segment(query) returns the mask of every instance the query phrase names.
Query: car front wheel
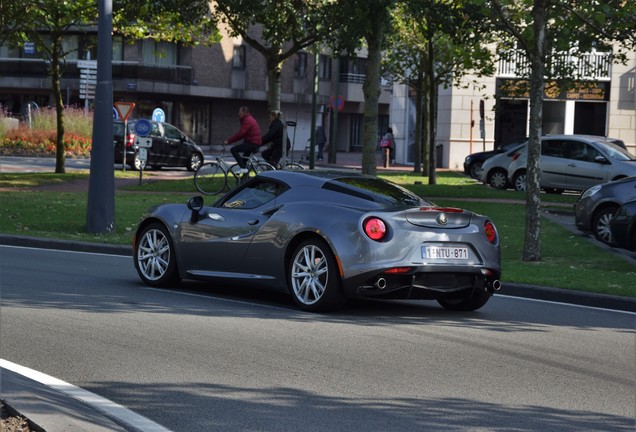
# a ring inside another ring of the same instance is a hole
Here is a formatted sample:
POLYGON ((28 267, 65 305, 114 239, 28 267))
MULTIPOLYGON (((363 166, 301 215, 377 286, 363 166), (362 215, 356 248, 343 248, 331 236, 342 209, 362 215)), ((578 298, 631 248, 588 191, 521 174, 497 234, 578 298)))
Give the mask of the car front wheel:
POLYGON ((302 309, 313 312, 333 310, 341 306, 345 300, 335 259, 328 245, 320 239, 308 239, 298 245, 291 256, 291 260, 288 270, 288 282, 294 302, 302 309))
POLYGON ((481 169, 483 162, 481 161, 475 161, 470 164, 469 169, 469 173, 472 178, 478 180, 480 180, 481 176, 481 169))
POLYGON ((610 227, 610 223, 613 218, 615 213, 617 209, 616 207, 608 207, 603 209, 598 213, 594 217, 592 225, 592 230, 595 237, 598 240, 609 245, 614 245, 615 242, 611 233, 610 227))
POLYGON ((199 153, 196 152, 191 155, 187 165, 186 167, 188 171, 195 171, 202 165, 203 161, 203 156, 199 153))
POLYGON ((478 309, 485 305, 492 295, 492 294, 485 290, 481 289, 474 289, 470 296, 462 299, 437 299, 438 303, 447 310, 460 311, 473 311, 478 309))
POLYGON ((165 226, 159 223, 152 223, 145 227, 139 234, 135 242, 134 259, 134 265, 141 279, 148 285, 158 287, 170 286, 179 281, 175 253, 170 236, 165 226))

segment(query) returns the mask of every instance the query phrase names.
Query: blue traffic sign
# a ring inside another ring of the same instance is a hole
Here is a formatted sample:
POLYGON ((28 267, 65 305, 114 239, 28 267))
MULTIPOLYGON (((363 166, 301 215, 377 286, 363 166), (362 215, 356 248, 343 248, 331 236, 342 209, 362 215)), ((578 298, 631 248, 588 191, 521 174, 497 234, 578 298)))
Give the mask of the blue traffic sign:
POLYGON ((153 112, 152 116, 152 120, 158 122, 165 122, 165 115, 164 111, 160 108, 156 108, 153 112))
POLYGON ((113 109, 113 120, 115 120, 119 119, 119 114, 116 108, 114 106, 113 109))
POLYGON ((135 132, 138 136, 143 137, 147 136, 150 133, 152 125, 150 121, 145 119, 139 119, 135 122, 134 126, 135 132))

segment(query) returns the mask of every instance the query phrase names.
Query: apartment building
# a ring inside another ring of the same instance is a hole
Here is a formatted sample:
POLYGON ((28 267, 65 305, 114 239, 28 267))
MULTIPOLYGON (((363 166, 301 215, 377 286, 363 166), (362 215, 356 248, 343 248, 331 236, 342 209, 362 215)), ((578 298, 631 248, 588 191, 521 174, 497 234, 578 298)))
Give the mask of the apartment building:
MULTIPOLYGON (((528 135, 529 121, 529 98, 527 93, 516 91, 523 80, 519 72, 526 66, 522 57, 514 57, 508 60, 499 62, 496 76, 481 78, 469 75, 464 82, 476 81, 483 87, 476 91, 474 87, 439 89, 437 133, 437 166, 461 170, 465 156, 471 153, 491 149, 496 145, 505 143, 528 135), (483 120, 480 110, 483 105, 483 120)), ((595 66, 587 71, 582 63, 580 75, 586 78, 586 85, 565 91, 555 91, 553 87, 547 85, 543 109, 543 134, 587 134, 607 136, 623 140, 632 153, 636 155, 636 52, 629 53, 626 64, 611 64, 611 52, 592 52, 587 54, 595 66)), ((391 125, 396 135, 398 162, 407 163, 413 160, 412 149, 415 108, 407 87, 395 85, 391 107, 391 125)))

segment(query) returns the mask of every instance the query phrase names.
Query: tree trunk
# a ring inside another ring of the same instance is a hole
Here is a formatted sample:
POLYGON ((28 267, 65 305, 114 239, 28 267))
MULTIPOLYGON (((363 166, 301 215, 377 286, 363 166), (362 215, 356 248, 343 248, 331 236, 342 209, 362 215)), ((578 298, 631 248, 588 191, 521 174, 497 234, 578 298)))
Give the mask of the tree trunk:
POLYGON ((280 110, 281 102, 281 79, 282 63, 279 58, 279 56, 274 54, 266 58, 268 71, 268 82, 269 86, 268 91, 268 111, 275 110, 280 110))
POLYGON ((368 50, 367 71, 363 89, 365 100, 363 127, 362 163, 362 174, 376 175, 378 132, 378 102, 381 89, 380 84, 381 44, 383 37, 382 25, 374 32, 366 36, 368 50))
POLYGON ((61 50, 61 37, 56 37, 52 36, 53 48, 52 47, 51 65, 52 91, 56 109, 56 121, 57 125, 56 144, 56 162, 55 173, 65 173, 65 169, 64 124, 64 108, 61 90, 61 70, 59 54, 61 50))
POLYGON ((422 173, 422 142, 423 144, 422 136, 423 132, 422 130, 423 106, 422 102, 423 98, 422 83, 422 75, 418 73, 415 83, 415 123, 413 148, 414 168, 414 173, 422 173))
POLYGON ((529 58, 531 65, 530 88, 530 124, 528 148, 528 158, 526 176, 526 225, 522 261, 541 261, 540 240, 540 179, 541 173, 539 163, 540 158, 542 127, 542 112, 543 104, 546 45, 545 37, 546 31, 546 0, 535 0, 532 12, 534 44, 529 48, 529 58))
POLYGON ((429 103, 430 109, 430 114, 428 119, 429 123, 429 143, 428 174, 429 181, 428 184, 433 185, 437 184, 436 181, 437 150, 436 143, 437 106, 437 101, 438 93, 435 79, 432 75, 430 86, 430 99, 429 103))

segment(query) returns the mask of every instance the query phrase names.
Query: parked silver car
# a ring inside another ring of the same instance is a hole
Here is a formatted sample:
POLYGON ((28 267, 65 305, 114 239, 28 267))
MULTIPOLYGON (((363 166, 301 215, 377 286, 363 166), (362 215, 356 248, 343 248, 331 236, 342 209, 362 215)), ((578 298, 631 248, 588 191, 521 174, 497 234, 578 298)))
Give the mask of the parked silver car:
MULTIPOLYGON (((541 154, 540 161, 541 175, 540 184, 541 188, 547 191, 560 193, 564 190, 584 190, 595 185, 622 178, 636 175, 636 157, 632 156, 628 151, 615 144, 613 139, 599 136, 577 135, 550 135, 541 138, 541 154)), ((508 167, 508 181, 519 191, 524 191, 526 186, 527 148, 524 148, 513 160, 508 167)))
POLYGON ((512 158, 525 148, 526 144, 525 142, 504 153, 491 157, 484 161, 481 167, 481 171, 480 178, 482 183, 487 184, 496 189, 507 189, 510 185, 507 178, 509 174, 507 170, 512 160, 512 158))
POLYGON ((618 208, 625 202, 636 199, 636 176, 627 178, 594 186, 584 191, 574 205, 575 219, 575 223, 578 229, 585 232, 591 232, 599 240, 610 245, 614 245, 614 239, 610 230, 610 222, 618 208))

